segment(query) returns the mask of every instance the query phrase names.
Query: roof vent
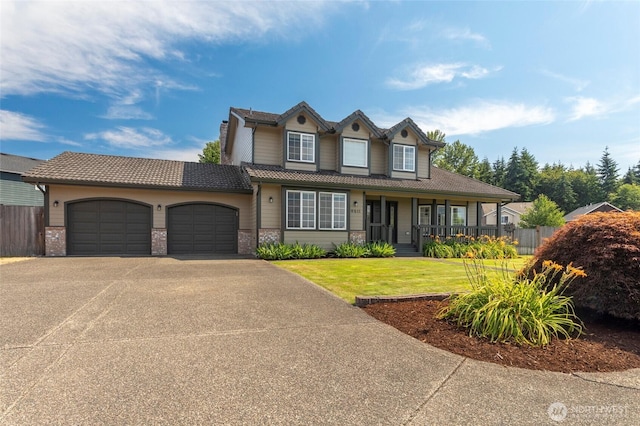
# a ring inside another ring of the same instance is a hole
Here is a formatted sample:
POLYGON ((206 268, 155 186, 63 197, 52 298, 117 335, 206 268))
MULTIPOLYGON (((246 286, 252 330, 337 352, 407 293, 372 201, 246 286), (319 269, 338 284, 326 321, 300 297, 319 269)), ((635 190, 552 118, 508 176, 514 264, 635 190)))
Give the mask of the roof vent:
POLYGON ((406 138, 408 135, 408 131, 405 129, 404 128, 401 132, 401 136, 404 138, 406 138))
POLYGON ((302 114, 297 117, 297 122, 302 125, 306 123, 306 117, 302 114))

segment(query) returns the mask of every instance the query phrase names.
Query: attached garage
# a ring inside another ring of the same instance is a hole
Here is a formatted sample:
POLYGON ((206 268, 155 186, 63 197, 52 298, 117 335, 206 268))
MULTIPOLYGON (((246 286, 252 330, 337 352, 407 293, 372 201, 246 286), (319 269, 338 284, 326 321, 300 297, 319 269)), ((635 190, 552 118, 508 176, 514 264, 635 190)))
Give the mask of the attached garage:
POLYGON ((150 206, 125 200, 90 200, 70 203, 67 206, 67 254, 72 255, 151 255, 151 231, 152 211, 150 206))
POLYGON ((221 205, 206 203, 192 203, 168 207, 167 212, 167 254, 233 254, 238 252, 237 244, 238 238, 238 211, 233 208, 221 205))

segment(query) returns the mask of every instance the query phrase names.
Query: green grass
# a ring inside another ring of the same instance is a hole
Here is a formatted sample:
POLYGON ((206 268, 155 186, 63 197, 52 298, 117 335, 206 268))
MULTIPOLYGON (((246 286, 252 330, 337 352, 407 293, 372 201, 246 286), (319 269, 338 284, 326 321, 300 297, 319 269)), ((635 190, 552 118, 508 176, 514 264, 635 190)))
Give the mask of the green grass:
MULTIPOLYGON (((330 291, 350 303, 354 303, 356 295, 366 296, 381 295, 404 295, 424 293, 456 292, 467 291, 471 288, 461 259, 453 259, 439 260, 426 258, 422 259, 408 258, 369 258, 365 259, 330 259, 273 261, 274 265, 298 274, 330 291)), ((508 261, 508 266, 516 270, 524 265, 528 258, 521 257, 508 261)), ((485 260, 487 267, 499 266, 499 261, 485 260)))

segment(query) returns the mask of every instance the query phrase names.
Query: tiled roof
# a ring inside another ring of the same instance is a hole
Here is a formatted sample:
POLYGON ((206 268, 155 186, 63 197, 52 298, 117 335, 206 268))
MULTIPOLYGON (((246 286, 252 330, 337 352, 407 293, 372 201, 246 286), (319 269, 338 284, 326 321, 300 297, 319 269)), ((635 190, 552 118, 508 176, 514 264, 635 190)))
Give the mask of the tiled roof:
MULTIPOLYGON (((502 210, 503 214, 507 209, 514 213, 523 214, 525 211, 533 206, 533 202, 512 202, 502 206, 502 210)), ((492 213, 496 213, 496 205, 492 203, 488 204, 482 206, 483 210, 483 215, 485 216, 492 213)))
POLYGON ((37 159, 15 155, 12 154, 0 153, 0 171, 10 173, 21 174, 26 171, 44 162, 44 160, 37 159))
POLYGON ((396 179, 380 175, 366 176, 346 175, 331 171, 309 172, 289 170, 276 166, 249 164, 244 164, 253 181, 336 186, 341 187, 397 191, 419 193, 476 196, 481 198, 507 200, 511 200, 519 198, 518 194, 454 173, 441 169, 433 166, 430 179, 396 179))
POLYGON ((56 183, 100 185, 191 190, 230 192, 251 192, 251 184, 248 176, 241 167, 228 165, 218 165, 176 161, 67 152, 63 153, 25 173, 23 179, 28 182, 37 183, 56 183))

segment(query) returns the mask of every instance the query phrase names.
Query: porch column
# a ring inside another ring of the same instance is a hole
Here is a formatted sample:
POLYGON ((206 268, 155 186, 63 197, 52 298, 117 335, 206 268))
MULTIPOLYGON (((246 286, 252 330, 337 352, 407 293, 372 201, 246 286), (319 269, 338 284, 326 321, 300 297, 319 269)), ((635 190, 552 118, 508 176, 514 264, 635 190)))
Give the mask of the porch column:
POLYGON ((437 200, 433 198, 431 209, 431 226, 430 234, 432 234, 435 236, 439 235, 439 230, 437 229, 438 221, 437 204, 437 200))
MULTIPOLYGON (((411 202, 411 226, 412 244, 417 242, 416 235, 416 228, 415 228, 418 224, 418 218, 419 214, 418 207, 418 199, 412 197, 411 202)), ((421 233, 420 231, 419 234, 421 233)))
POLYGON ((502 205, 499 201, 496 206, 496 224, 497 226, 496 237, 501 237, 502 233, 501 214, 502 205))
POLYGON ((386 197, 384 196, 380 196, 380 203, 381 207, 380 218, 381 226, 380 231, 381 229, 381 237, 385 242, 389 242, 388 234, 388 230, 386 226, 386 197))
POLYGON ((445 200, 445 238, 451 235, 451 203, 449 199, 445 200))
POLYGON ((482 202, 478 201, 477 203, 476 201, 476 227, 477 225, 476 232, 476 237, 479 237, 481 234, 481 230, 483 214, 482 207, 482 202))

